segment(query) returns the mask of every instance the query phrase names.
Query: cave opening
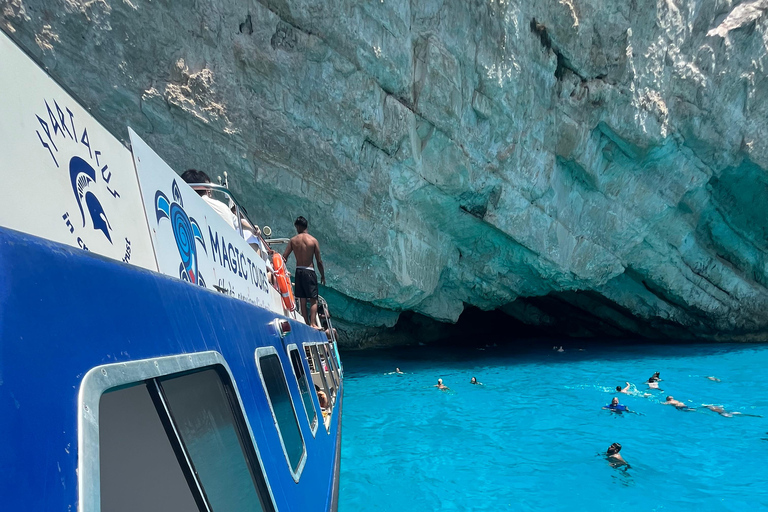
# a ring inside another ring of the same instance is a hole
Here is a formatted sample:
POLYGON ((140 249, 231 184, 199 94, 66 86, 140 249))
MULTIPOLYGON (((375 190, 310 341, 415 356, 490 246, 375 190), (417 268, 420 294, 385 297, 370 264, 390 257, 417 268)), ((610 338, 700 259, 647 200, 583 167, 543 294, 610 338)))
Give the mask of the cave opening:
POLYGON ((577 345, 612 343, 619 341, 623 343, 646 343, 685 342, 695 338, 680 326, 665 322, 640 319, 627 310, 594 292, 586 291, 555 292, 541 297, 520 298, 495 310, 485 311, 468 304, 455 324, 440 322, 413 312, 403 312, 391 332, 397 339, 396 344, 430 344, 435 343, 446 346, 484 347, 488 345, 545 345, 549 343, 557 345, 577 345))

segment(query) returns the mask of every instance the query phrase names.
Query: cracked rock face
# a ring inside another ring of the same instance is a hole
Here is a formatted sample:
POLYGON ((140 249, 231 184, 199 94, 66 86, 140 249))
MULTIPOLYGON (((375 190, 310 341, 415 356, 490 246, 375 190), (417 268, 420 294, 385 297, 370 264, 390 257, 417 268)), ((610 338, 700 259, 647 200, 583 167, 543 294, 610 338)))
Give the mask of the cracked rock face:
POLYGON ((179 172, 193 166, 216 176, 228 171, 231 187, 259 223, 272 226, 277 236, 291 235, 293 217, 304 215, 321 244, 331 289, 325 292, 350 344, 395 324, 401 311, 412 311, 440 321, 455 322, 467 303, 485 310, 499 308, 518 320, 568 334, 762 340, 768 325, 768 88, 768 0, 623 0, 344 0, 178 1, 112 0, 2 0, 0 26, 40 61, 119 137, 125 140, 129 124, 179 172))

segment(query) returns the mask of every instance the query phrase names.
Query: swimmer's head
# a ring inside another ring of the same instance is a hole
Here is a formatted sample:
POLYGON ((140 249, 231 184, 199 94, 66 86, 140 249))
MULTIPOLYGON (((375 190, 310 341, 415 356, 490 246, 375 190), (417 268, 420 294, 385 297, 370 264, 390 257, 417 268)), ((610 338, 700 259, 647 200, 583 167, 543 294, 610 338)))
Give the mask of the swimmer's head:
POLYGON ((616 390, 617 392, 621 392, 622 389, 621 386, 616 386, 616 390))
POLYGON ((611 404, 614 405, 618 405, 619 403, 619 399, 616 397, 615 396, 612 400, 611 404))
POLYGON ((666 401, 670 401, 673 400, 673 396, 667 396, 666 399, 666 401))
POLYGON ((608 448, 607 453, 609 455, 614 455, 619 453, 622 447, 619 443, 614 443, 608 448))
POLYGON ((471 379, 471 383, 473 383, 473 384, 477 382, 477 381, 476 377, 472 377, 471 379))
POLYGON ((438 382, 438 385, 441 385, 443 381, 441 381, 443 380, 439 378, 437 382, 438 382))

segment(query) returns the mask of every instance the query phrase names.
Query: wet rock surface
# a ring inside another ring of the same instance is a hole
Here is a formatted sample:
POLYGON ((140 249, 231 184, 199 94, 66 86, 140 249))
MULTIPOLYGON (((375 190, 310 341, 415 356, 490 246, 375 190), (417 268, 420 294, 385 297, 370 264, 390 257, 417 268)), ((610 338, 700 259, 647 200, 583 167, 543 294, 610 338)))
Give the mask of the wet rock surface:
POLYGON ((293 217, 304 215, 321 243, 330 290, 324 290, 349 345, 399 342, 386 334, 404 310, 445 322, 455 322, 467 304, 483 309, 500 309, 518 321, 580 336, 611 335, 657 338, 763 339, 768 327, 768 174, 768 85, 765 68, 768 39, 768 1, 440 0, 321 1, 317 0, 208 1, 80 0, 5 0, 0 3, 0 25, 123 140, 129 124, 179 172, 193 166, 215 176, 229 173, 231 187, 258 222, 272 226, 277 236, 291 235, 293 217))

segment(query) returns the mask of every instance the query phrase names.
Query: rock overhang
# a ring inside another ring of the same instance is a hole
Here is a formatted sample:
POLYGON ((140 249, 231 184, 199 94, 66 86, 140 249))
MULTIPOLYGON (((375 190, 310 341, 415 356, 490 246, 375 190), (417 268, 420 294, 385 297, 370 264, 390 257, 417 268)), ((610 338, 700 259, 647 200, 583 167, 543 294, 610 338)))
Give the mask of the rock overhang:
POLYGON ((72 1, 58 9, 40 0, 7 2, 2 14, 3 27, 97 114, 112 132, 124 138, 127 122, 176 169, 203 168, 215 175, 228 171, 233 188, 252 216, 282 235, 291 234, 293 217, 304 214, 321 244, 328 272, 330 302, 348 324, 376 330, 392 328, 401 311, 410 311, 454 323, 466 305, 505 311, 521 321, 537 324, 568 305, 638 336, 760 339, 768 325, 765 221, 768 156, 768 86, 763 69, 768 23, 761 1, 725 8, 699 1, 659 4, 642 0, 609 4, 595 0, 466 3, 462 1, 331 2, 299 0, 279 3, 212 0, 193 10, 182 4, 72 1))

